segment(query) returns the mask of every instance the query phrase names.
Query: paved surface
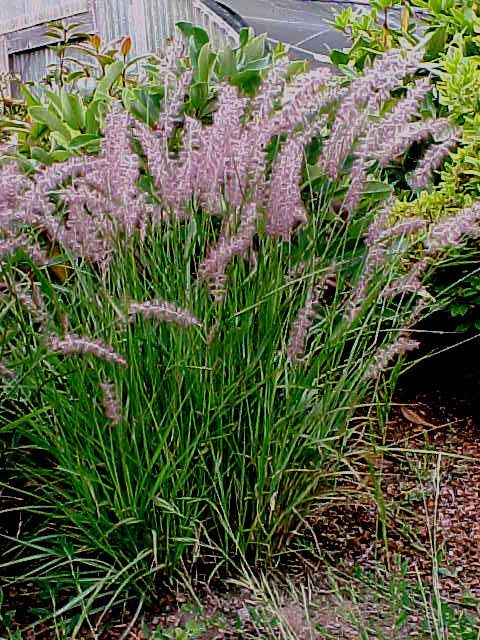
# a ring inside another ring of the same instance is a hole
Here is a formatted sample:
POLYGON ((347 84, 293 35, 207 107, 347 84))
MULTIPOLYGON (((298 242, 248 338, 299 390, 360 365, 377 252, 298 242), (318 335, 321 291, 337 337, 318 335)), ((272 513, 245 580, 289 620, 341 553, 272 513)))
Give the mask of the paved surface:
MULTIPOLYGON (((289 44, 292 57, 300 58, 313 57, 323 62, 331 49, 335 48, 342 49, 350 44, 348 38, 327 23, 333 19, 334 13, 340 12, 343 8, 350 7, 363 11, 368 11, 372 8, 367 0, 301 0, 220 0, 227 4, 241 16, 258 34, 267 32, 272 42, 282 41, 289 44)), ((398 24, 400 15, 398 10, 390 10, 389 19, 391 24, 398 24)))
POLYGON ((280 41, 290 44, 291 53, 296 57, 305 57, 306 54, 325 55, 333 48, 343 48, 349 44, 348 39, 341 33, 333 29, 326 21, 331 20, 334 12, 348 6, 356 6, 351 2, 329 2, 314 0, 222 0, 245 19, 247 23, 253 27, 256 33, 266 33, 273 42, 280 41))

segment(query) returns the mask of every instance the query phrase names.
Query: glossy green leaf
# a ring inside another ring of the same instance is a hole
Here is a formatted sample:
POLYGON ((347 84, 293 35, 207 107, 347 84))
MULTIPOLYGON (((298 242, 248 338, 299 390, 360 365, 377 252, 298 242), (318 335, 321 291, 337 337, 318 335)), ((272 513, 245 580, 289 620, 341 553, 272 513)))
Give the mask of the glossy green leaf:
POLYGON ((199 81, 207 83, 209 80, 210 74, 216 59, 216 55, 212 53, 210 43, 205 43, 201 49, 198 58, 198 77, 199 81))
POLYGON ((390 185, 379 181, 368 181, 365 186, 364 193, 366 195, 372 196, 376 196, 381 199, 382 198, 387 198, 391 196, 394 188, 390 185))
POLYGON ((62 149, 62 150, 68 148, 70 143, 70 139, 65 136, 60 132, 58 131, 52 131, 50 135, 56 145, 53 148, 57 149, 59 147, 63 148, 62 149))
POLYGON ((51 156, 54 162, 63 162, 67 160, 72 155, 67 151, 61 150, 57 150, 50 153, 51 156))
POLYGON ((62 87, 61 94, 62 115, 65 121, 71 129, 81 131, 85 129, 85 109, 81 98, 77 95, 71 94, 62 87))
POLYGON ((218 53, 217 58, 217 73, 220 80, 232 77, 231 76, 235 73, 236 69, 235 53, 231 46, 227 45, 224 50, 218 53))
POLYGON ((2 118, 4 119, 0 119, 0 131, 4 131, 17 133, 29 131, 30 128, 28 124, 20 120, 16 120, 7 118, 2 118))
POLYGON ((348 64, 348 63, 350 59, 350 55, 349 54, 337 49, 333 49, 330 53, 330 59, 333 64, 338 65, 343 65, 348 64))
POLYGON ((245 47, 250 39, 254 37, 254 32, 252 28, 250 27, 245 27, 240 30, 239 35, 239 43, 241 48, 245 47))
POLYGON ((31 146, 30 152, 31 158, 36 160, 42 164, 48 165, 55 161, 53 157, 51 153, 47 152, 44 148, 35 146, 31 146))
POLYGON ((71 138, 71 134, 67 126, 53 113, 45 107, 41 106, 33 106, 29 109, 29 113, 33 121, 47 125, 53 132, 57 132, 69 142, 71 138))
POLYGON ((266 35, 262 34, 248 41, 248 42, 243 48, 243 55, 245 64, 248 64, 259 59, 265 56, 266 35))
POLYGON ((122 73, 124 66, 123 61, 118 61, 110 65, 106 74, 98 83, 96 90, 92 99, 96 100, 102 97, 108 97, 109 92, 114 83, 119 79, 122 73))
POLYGON ((22 84, 21 87, 21 91, 25 98, 28 107, 36 106, 40 106, 42 104, 41 103, 40 99, 36 96, 28 89, 26 85, 22 84))
POLYGON ((49 127, 46 125, 38 123, 34 123, 31 130, 30 135, 32 141, 35 142, 39 141, 47 135, 49 131, 49 127))
POLYGON ((86 111, 86 133, 91 134, 98 134, 100 130, 102 121, 102 112, 105 106, 104 101, 98 99, 92 101, 88 107, 86 111))
POLYGON ((164 93, 163 87, 147 88, 138 87, 134 89, 124 89, 122 95, 124 105, 133 116, 151 126, 157 121, 162 108, 164 93))
POLYGON ((48 97, 49 101, 48 106, 49 110, 60 118, 63 118, 61 97, 56 93, 52 91, 44 89, 44 94, 48 97))
POLYGON ((71 141, 69 147, 72 149, 79 149, 83 147, 89 146, 100 141, 99 136, 92 134, 82 134, 74 137, 71 141))
POLYGON ((435 59, 438 55, 444 51, 446 43, 446 27, 442 26, 437 28, 427 42, 425 46, 425 60, 431 60, 435 59))
POLYGON ((176 26, 178 27, 182 34, 188 42, 193 38, 194 45, 198 53, 205 44, 209 42, 209 36, 207 32, 203 29, 188 22, 184 21, 176 22, 176 26))
POLYGON ((194 110, 199 110, 203 109, 208 99, 208 87, 207 83, 198 82, 190 86, 190 102, 194 110))

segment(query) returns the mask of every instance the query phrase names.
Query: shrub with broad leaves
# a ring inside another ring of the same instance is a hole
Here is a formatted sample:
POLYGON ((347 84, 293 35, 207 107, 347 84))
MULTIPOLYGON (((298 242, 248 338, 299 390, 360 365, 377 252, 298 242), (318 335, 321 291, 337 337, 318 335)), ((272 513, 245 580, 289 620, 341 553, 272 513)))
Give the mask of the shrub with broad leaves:
MULTIPOLYGON (((478 109, 478 90, 480 81, 478 32, 480 28, 479 4, 474 0, 449 0, 443 3, 436 0, 385 0, 383 7, 375 0, 371 0, 371 11, 366 13, 347 8, 338 13, 333 21, 335 27, 351 36, 353 46, 343 51, 334 50, 331 55, 332 62, 349 76, 360 71, 377 56, 390 49, 409 49, 421 40, 425 41, 424 68, 433 68, 432 91, 424 105, 425 112, 440 117, 448 117, 455 127, 450 133, 432 133, 433 144, 425 153, 424 160, 414 169, 415 163, 423 148, 418 145, 386 168, 385 177, 394 189, 397 197, 394 210, 399 217, 423 215, 428 220, 436 220, 447 212, 452 215, 471 205, 480 195, 479 181, 478 140, 479 122, 478 109), (402 5, 401 20, 393 10, 398 8, 402 5)), ((438 271, 432 283, 433 290, 444 300, 445 311, 458 331, 478 330, 480 326, 480 308, 476 297, 473 293, 480 264, 475 257, 478 253, 478 241, 471 240, 463 250, 456 248, 444 255, 442 270, 438 271)), ((451 329, 452 322, 444 315, 445 328, 451 329)))

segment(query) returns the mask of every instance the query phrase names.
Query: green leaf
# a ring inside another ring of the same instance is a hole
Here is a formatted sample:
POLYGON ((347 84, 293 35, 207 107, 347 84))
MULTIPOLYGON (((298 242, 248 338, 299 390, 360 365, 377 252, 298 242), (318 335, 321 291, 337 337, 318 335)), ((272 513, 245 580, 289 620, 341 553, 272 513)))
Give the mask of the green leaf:
POLYGON ((141 60, 150 58, 152 54, 143 54, 130 59, 127 64, 126 62, 125 69, 128 69, 129 67, 134 65, 141 61, 141 60))
POLYGON ((146 106, 135 94, 133 90, 129 89, 124 89, 122 93, 122 100, 124 105, 129 112, 136 118, 146 123, 152 125, 149 122, 148 112, 146 106))
POLYGON ((89 40, 91 36, 92 35, 86 32, 81 32, 79 31, 74 33, 70 34, 69 38, 69 42, 84 42, 89 40))
POLYGON ((33 106, 29 109, 29 113, 33 121, 46 125, 54 132, 58 132, 69 142, 71 138, 71 134, 67 126, 63 124, 59 118, 48 109, 42 106, 33 106))
POLYGON ((57 146, 63 147, 65 149, 70 146, 69 145, 69 141, 70 142, 69 138, 68 138, 58 131, 51 131, 51 136, 55 142, 57 146))
POLYGON ((465 332, 469 330, 472 326, 472 323, 467 321, 459 324, 455 327, 455 331, 460 333, 461 332, 465 332))
POLYGON ((199 52, 203 46, 209 42, 209 37, 207 32, 203 29, 194 25, 191 36, 194 40, 199 52))
POLYGON ((85 127, 85 108, 82 100, 79 95, 70 94, 62 87, 61 94, 61 98, 62 110, 64 119, 70 128, 74 130, 83 131, 85 127))
POLYGON ((63 162, 67 160, 67 159, 71 157, 71 155, 68 151, 62 150, 58 150, 51 152, 51 156, 53 161, 56 162, 63 162))
POLYGON ((188 40, 192 34, 194 26, 192 22, 186 21, 178 21, 175 26, 179 29, 184 37, 188 40))
POLYGON ((249 40, 242 48, 243 59, 245 64, 248 64, 254 61, 264 57, 265 53, 266 34, 263 34, 249 40))
POLYGON ((337 49, 333 49, 330 53, 330 58, 331 62, 335 65, 343 65, 348 64, 348 63, 350 59, 350 55, 349 54, 337 49))
POLYGON ((62 118, 63 114, 61 98, 58 94, 52 91, 45 89, 44 91, 45 95, 49 98, 49 105, 48 103, 49 110, 60 118, 62 118))
POLYGON ((38 141, 46 135, 49 131, 49 127, 46 125, 38 123, 33 124, 33 125, 30 133, 32 141, 38 141))
POLYGON ((393 186, 377 181, 368 181, 365 186, 364 192, 364 196, 368 196, 375 201, 390 198, 393 192, 393 186))
POLYGON ((245 47, 248 42, 253 36, 254 33, 252 28, 250 27, 245 27, 240 30, 239 35, 239 40, 240 48, 241 48, 245 47))
POLYGON ((69 147, 74 150, 91 145, 91 143, 99 143, 100 137, 96 135, 92 134, 82 134, 74 137, 71 141, 69 147))
POLYGON ((77 125, 75 128, 84 131, 86 124, 86 111, 85 106, 82 99, 80 95, 76 94, 69 94, 69 99, 70 107, 72 115, 72 122, 77 125))
POLYGON ((124 68, 124 65, 122 61, 118 61, 110 65, 106 74, 98 83, 96 90, 92 99, 96 100, 102 97, 108 97, 109 92, 114 83, 118 80, 121 75, 124 68))
POLYGON ((434 59, 441 53, 445 50, 446 40, 446 27, 442 26, 437 28, 427 42, 425 46, 425 60, 430 60, 434 59))
POLYGON ((237 86, 246 92, 250 92, 256 85, 260 84, 260 75, 258 70, 245 70, 236 73, 232 76, 231 81, 233 85, 237 86))
POLYGON ((134 89, 124 89, 122 95, 123 103, 130 113, 135 117, 151 126, 157 121, 162 108, 162 103, 164 95, 164 87, 147 88, 139 87, 134 89))
POLYGON ((260 71, 269 68, 270 64, 268 57, 263 57, 265 58, 258 59, 246 65, 242 68, 242 72, 245 71, 260 71))
POLYGON ((30 128, 28 124, 20 120, 17 120, 5 118, 0 120, 0 130, 14 132, 24 132, 29 131, 30 128))
POLYGON ((218 53, 217 58, 217 74, 220 80, 225 80, 223 79, 229 78, 235 73, 236 69, 235 54, 231 46, 227 45, 224 50, 218 53))
POLYGON ((306 72, 308 67, 308 64, 306 60, 297 60, 290 62, 285 78, 287 82, 291 81, 298 74, 306 72))
POLYGON ((92 52, 92 55, 105 67, 109 66, 115 62, 115 58, 111 55, 106 55, 105 53, 101 54, 101 53, 92 52))
POLYGON ((83 22, 75 21, 74 22, 70 22, 66 27, 68 33, 69 32, 81 26, 85 26, 83 22))
POLYGON ((199 80, 199 72, 198 65, 200 53, 203 47, 208 44, 208 37, 206 42, 204 36, 200 35, 194 30, 188 41, 189 51, 190 60, 194 70, 194 76, 196 80, 199 80))
POLYGON ((48 37, 55 40, 61 40, 63 37, 63 30, 58 29, 51 29, 43 33, 44 37, 48 37))
POLYGON ((450 308, 450 313, 452 317, 461 316, 462 316, 466 315, 469 309, 469 305, 467 304, 453 304, 450 308))
POLYGON ((212 114, 217 110, 217 106, 214 100, 207 102, 207 103, 201 110, 200 116, 202 118, 212 114))
POLYGON ((76 71, 69 74, 67 74, 66 79, 65 77, 67 83, 72 83, 76 80, 80 78, 85 76, 85 72, 83 71, 76 71))
POLYGON ((466 298, 479 295, 477 289, 473 288, 467 288, 459 292, 462 297, 466 297, 466 298))
POLYGON ((210 75, 211 70, 215 62, 216 58, 215 54, 212 54, 211 49, 210 43, 207 43, 202 46, 198 58, 198 78, 200 82, 208 83, 210 75))
POLYGON ((208 84, 206 83, 197 82, 197 83, 191 85, 190 90, 190 102, 194 109, 197 110, 204 108, 205 104, 208 99, 208 84))
POLYGON ((327 175, 323 172, 318 165, 314 165, 306 164, 306 174, 307 178, 305 182, 301 186, 302 189, 319 179, 325 180, 327 175))
POLYGON ((443 6, 443 0, 429 0, 429 7, 432 11, 434 13, 438 13, 442 10, 443 6))
POLYGON ((193 38, 194 43, 197 51, 199 52, 204 45, 209 42, 209 37, 207 32, 203 29, 192 24, 192 23, 184 21, 176 22, 176 25, 180 30, 187 41, 188 42, 193 38))
POLYGON ((28 107, 36 106, 40 106, 41 105, 41 101, 34 94, 30 92, 26 85, 22 84, 21 87, 21 91, 25 98, 28 107))
POLYGON ((42 164, 49 165, 54 161, 53 156, 42 147, 32 146, 30 150, 30 154, 32 158, 36 160, 42 164))
POLYGON ((102 121, 103 110, 105 109, 105 104, 104 100, 97 99, 92 101, 88 107, 86 111, 86 133, 91 134, 98 134, 100 130, 102 121))

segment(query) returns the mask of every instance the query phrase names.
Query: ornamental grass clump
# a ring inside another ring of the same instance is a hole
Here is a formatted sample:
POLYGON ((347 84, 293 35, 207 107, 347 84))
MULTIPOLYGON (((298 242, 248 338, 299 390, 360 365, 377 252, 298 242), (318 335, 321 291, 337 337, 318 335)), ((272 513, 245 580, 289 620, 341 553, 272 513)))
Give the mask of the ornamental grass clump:
MULTIPOLYGON (((332 491, 331 480, 339 471, 361 429, 352 418, 358 406, 376 402, 390 359, 415 347, 408 333, 422 306, 418 291, 394 286, 406 277, 401 257, 426 234, 422 225, 391 226, 388 210, 377 211, 365 197, 360 208, 332 216, 330 204, 338 187, 346 181, 340 166, 369 121, 357 122, 368 86, 370 111, 378 109, 416 65, 387 56, 345 93, 327 70, 313 71, 287 82, 283 63, 269 72, 257 95, 248 99, 226 84, 218 87, 218 107, 210 126, 185 115, 182 128, 162 117, 153 129, 114 107, 108 114, 99 156, 81 156, 25 174, 12 162, 0 170, 0 231, 3 243, 19 242, 17 249, 1 253, 2 291, 12 296, 0 300, 4 331, 0 341, 0 406, 3 435, 9 440, 6 464, 11 490, 21 494, 21 509, 5 512, 7 545, 1 566, 18 580, 39 580, 61 605, 57 612, 80 611, 71 638, 100 603, 104 611, 131 596, 144 601, 156 599, 161 581, 176 575, 234 570, 244 564, 267 564, 281 557, 300 522, 309 518, 332 491), (313 135, 323 139, 320 166, 335 166, 335 180, 327 181, 322 199, 302 190, 305 152, 313 135), (43 320, 13 302, 15 290, 34 285, 42 302, 43 320), (355 139, 340 137, 339 118, 344 126, 355 123, 355 139), (35 261, 27 246, 43 252, 45 261, 35 261), (60 263, 66 268, 63 278, 52 268, 60 263)), ((441 227, 426 240, 429 247, 439 246, 443 233, 441 227)))

